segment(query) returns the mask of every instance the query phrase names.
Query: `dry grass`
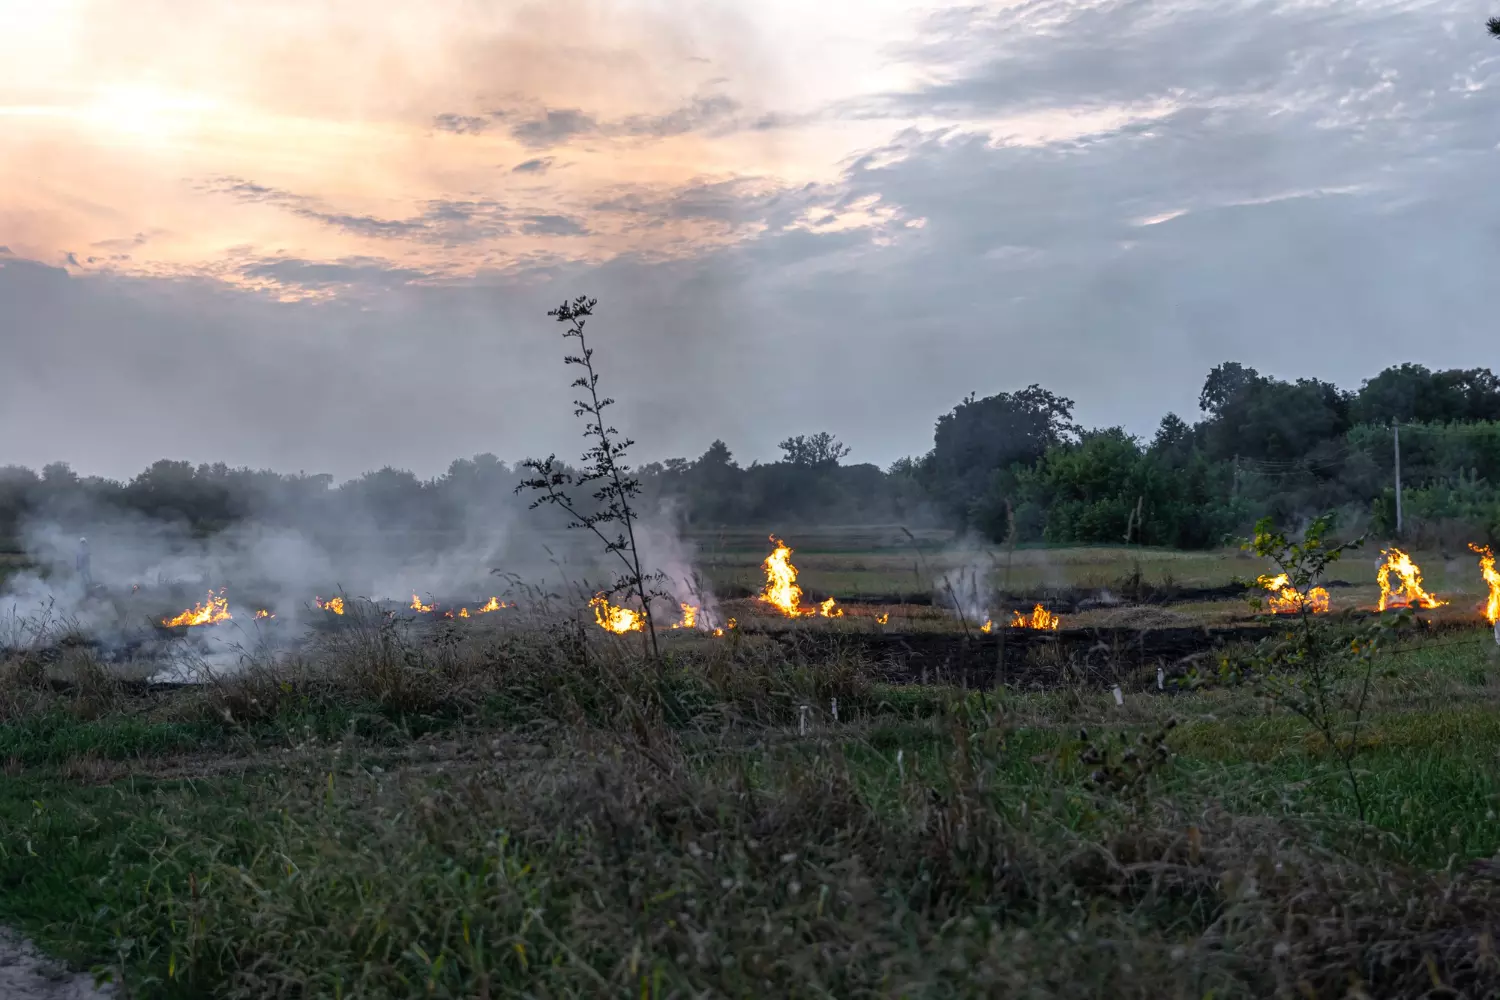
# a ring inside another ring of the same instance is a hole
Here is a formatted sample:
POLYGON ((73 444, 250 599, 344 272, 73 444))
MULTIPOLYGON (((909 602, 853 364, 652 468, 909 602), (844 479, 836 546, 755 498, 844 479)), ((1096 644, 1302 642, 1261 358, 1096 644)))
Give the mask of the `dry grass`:
POLYGON ((23 656, 1 667, 0 915, 77 962, 112 970, 138 996, 934 996, 1185 997, 1347 996, 1488 995, 1500 986, 1493 948, 1498 890, 1485 859, 1500 846, 1489 811, 1500 792, 1486 763, 1500 751, 1500 687, 1489 651, 1468 635, 1403 650, 1377 692, 1368 755, 1372 825, 1359 826, 1315 743, 1243 689, 1215 688, 1176 697, 1132 695, 1121 708, 1106 694, 1072 686, 1028 697, 875 686, 861 663, 837 652, 814 663, 752 636, 668 644, 664 662, 643 662, 638 647, 565 622, 508 631, 407 629, 369 616, 319 634, 299 659, 254 663, 201 689, 142 699, 80 651, 65 664, 76 686, 61 693, 23 656), (1149 734, 1171 717, 1179 722, 1159 745, 1149 734))

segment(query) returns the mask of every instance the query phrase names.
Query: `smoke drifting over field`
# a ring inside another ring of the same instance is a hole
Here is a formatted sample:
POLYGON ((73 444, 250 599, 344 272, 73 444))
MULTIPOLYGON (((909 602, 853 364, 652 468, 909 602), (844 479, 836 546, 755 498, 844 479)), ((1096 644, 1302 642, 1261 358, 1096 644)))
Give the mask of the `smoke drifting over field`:
MULTIPOLYGON (((588 532, 564 530, 558 513, 473 505, 444 530, 391 531, 377 512, 343 500, 329 510, 296 507, 263 510, 214 534, 194 534, 184 523, 147 517, 109 506, 67 510, 65 518, 42 512, 22 522, 19 539, 28 565, 0 584, 0 645, 21 645, 28 635, 77 633, 108 646, 122 643, 182 610, 222 592, 238 631, 270 615, 279 625, 327 618, 313 600, 340 595, 405 608, 416 596, 443 609, 480 608, 492 596, 555 595, 559 607, 582 608, 581 597, 610 588, 622 567, 588 532), (88 538, 88 581, 77 563, 81 538, 88 538)), ((700 608, 704 623, 717 620, 716 601, 694 570, 694 549, 674 530, 669 509, 642 519, 635 528, 645 570, 662 576, 661 590, 700 608)))

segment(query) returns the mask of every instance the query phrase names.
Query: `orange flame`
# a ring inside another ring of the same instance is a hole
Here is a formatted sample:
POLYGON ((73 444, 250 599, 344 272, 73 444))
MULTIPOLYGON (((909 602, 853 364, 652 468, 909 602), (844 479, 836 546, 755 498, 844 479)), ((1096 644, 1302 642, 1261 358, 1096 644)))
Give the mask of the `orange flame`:
POLYGON ((840 617, 844 615, 843 609, 835 608, 835 600, 832 596, 819 605, 819 614, 823 617, 827 618, 840 617))
POLYGON ((460 609, 458 613, 458 618, 469 618, 470 614, 469 610, 465 607, 460 609))
POLYGON ((1392 607, 1417 607, 1429 609, 1446 605, 1447 601, 1442 601, 1429 594, 1422 588, 1420 570, 1407 554, 1395 547, 1381 552, 1385 559, 1378 571, 1378 580, 1381 591, 1379 606, 1380 612, 1392 607), (1399 578, 1397 591, 1392 591, 1390 578, 1393 573, 1399 578))
POLYGON ((882 613, 876 616, 877 623, 881 625, 886 625, 889 621, 889 614, 888 612, 882 613))
POLYGON ((1321 587, 1311 588, 1305 595, 1290 585, 1289 577, 1284 572, 1273 577, 1266 575, 1259 576, 1256 581, 1257 585, 1274 594, 1267 601, 1268 606, 1273 614, 1294 613, 1300 612, 1305 604, 1310 613, 1326 613, 1330 608, 1330 597, 1328 591, 1321 587))
POLYGON ((479 614, 491 612, 505 608, 512 607, 510 604, 500 601, 496 597, 492 596, 486 604, 476 610, 479 614))
POLYGON ((422 612, 433 612, 436 608, 436 604, 428 605, 423 604, 415 593, 412 595, 412 603, 409 605, 410 609, 422 612))
POLYGON ((275 618, 275 615, 264 609, 255 612, 254 617, 256 619, 271 619, 275 618))
POLYGON ((1488 587, 1488 596, 1485 611, 1486 618, 1493 625, 1500 623, 1500 571, 1496 567, 1496 558, 1488 546, 1480 547, 1470 543, 1471 550, 1480 555, 1480 564, 1482 573, 1488 587))
POLYGON ((222 588, 217 595, 212 591, 208 591, 208 602, 187 610, 170 619, 164 620, 162 624, 167 627, 196 626, 218 623, 232 618, 228 608, 228 603, 222 588))
POLYGON ((1013 613, 1013 618, 1010 624, 1013 627, 1027 628, 1041 630, 1058 630, 1060 626, 1060 617, 1047 611, 1042 605, 1038 602, 1029 617, 1018 611, 1013 613))
POLYGON ((589 604, 593 608, 597 622, 602 628, 617 634, 642 630, 644 626, 644 615, 627 607, 611 605, 604 594, 600 593, 590 600, 589 604))
POLYGON ((790 561, 791 549, 782 541, 772 536, 770 540, 775 543, 776 549, 762 562, 768 579, 758 599, 776 608, 788 617, 797 617, 805 613, 800 607, 801 589, 796 583, 797 571, 790 561))
POLYGON ((314 602, 315 606, 322 610, 338 615, 344 615, 344 601, 342 597, 334 597, 325 602, 318 597, 314 597, 314 602))
POLYGON ((988 617, 984 622, 980 627, 980 631, 983 633, 988 634, 993 630, 993 622, 988 617))
POLYGON ((697 617, 700 610, 698 607, 685 603, 680 603, 682 614, 681 620, 670 627, 673 629, 692 629, 696 628, 697 617))

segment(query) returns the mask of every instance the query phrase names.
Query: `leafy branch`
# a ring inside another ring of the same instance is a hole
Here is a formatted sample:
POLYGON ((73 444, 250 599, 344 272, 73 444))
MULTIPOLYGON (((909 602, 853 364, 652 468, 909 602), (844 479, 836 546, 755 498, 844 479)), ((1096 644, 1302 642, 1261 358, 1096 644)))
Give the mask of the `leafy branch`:
POLYGON ((598 301, 582 295, 547 313, 566 326, 562 337, 578 340, 578 353, 565 355, 564 364, 582 367, 583 373, 570 384, 582 392, 574 402, 574 415, 585 420, 584 438, 590 442, 583 455, 581 472, 573 472, 558 463, 554 454, 543 460, 527 459, 522 465, 536 474, 515 487, 517 494, 528 489, 541 493, 529 506, 531 510, 548 503, 561 509, 570 517, 569 527, 587 529, 603 543, 606 552, 618 558, 622 568, 611 593, 632 592, 639 598, 646 625, 648 653, 659 658, 659 646, 651 608, 652 590, 648 590, 648 578, 642 569, 635 529, 636 514, 632 503, 640 494, 642 486, 623 459, 634 442, 605 421, 605 412, 616 400, 598 394, 599 378, 585 335, 585 326, 598 301), (571 492, 578 488, 591 488, 595 508, 585 511, 571 492))
POLYGON ((1302 598, 1296 602, 1294 628, 1283 638, 1266 642, 1257 651, 1254 663, 1261 688, 1271 700, 1304 719, 1317 732, 1343 770, 1350 787, 1361 823, 1366 820, 1366 806, 1354 764, 1377 657, 1385 642, 1406 619, 1400 616, 1385 616, 1349 635, 1322 623, 1308 594, 1332 563, 1363 544, 1364 537, 1335 545, 1327 538, 1333 526, 1332 514, 1315 518, 1297 542, 1274 530, 1270 517, 1257 522, 1254 537, 1242 547, 1272 561, 1302 598))

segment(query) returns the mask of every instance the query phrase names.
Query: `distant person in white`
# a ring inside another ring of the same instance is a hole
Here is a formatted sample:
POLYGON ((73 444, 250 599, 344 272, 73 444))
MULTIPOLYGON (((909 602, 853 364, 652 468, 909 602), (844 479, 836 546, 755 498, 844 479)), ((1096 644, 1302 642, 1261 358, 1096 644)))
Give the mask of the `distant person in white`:
POLYGON ((76 571, 84 585, 88 586, 92 584, 90 565, 90 555, 88 543, 86 537, 80 537, 75 562, 76 571))

